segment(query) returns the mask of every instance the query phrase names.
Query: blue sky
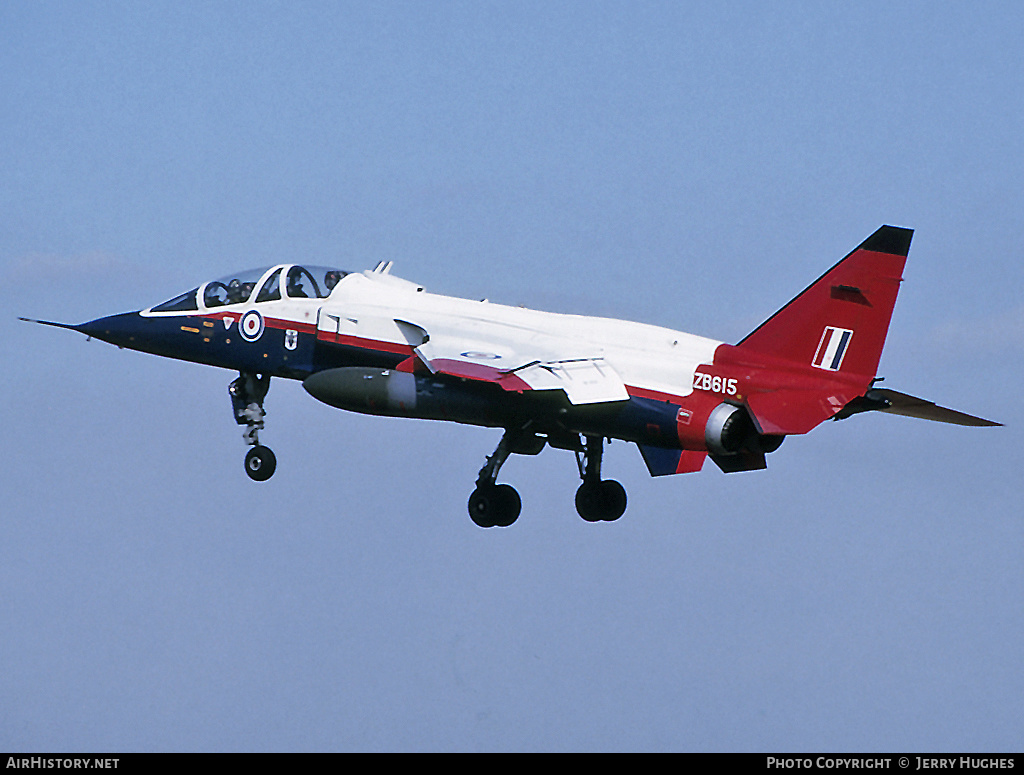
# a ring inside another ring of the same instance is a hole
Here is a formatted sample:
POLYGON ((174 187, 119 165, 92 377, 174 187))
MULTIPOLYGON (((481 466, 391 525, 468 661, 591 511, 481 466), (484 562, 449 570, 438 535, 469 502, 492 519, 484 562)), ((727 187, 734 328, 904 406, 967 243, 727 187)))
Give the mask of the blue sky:
POLYGON ((0 5, 0 301, 4 464, 0 473, 0 750, 506 750, 1019 751, 1024 689, 1019 385, 1024 377, 1021 161, 1024 17, 1015 3, 710 4, 651 3, 12 3, 0 5), (611 444, 604 471, 629 489, 629 511, 615 524, 586 525, 574 512, 575 461, 563 451, 510 460, 501 477, 521 490, 524 514, 510 530, 478 530, 464 508, 478 470, 499 439, 495 430, 344 414, 311 400, 296 382, 274 381, 263 440, 278 453, 278 474, 263 486, 248 481, 226 391, 233 373, 125 351, 15 319, 20 315, 75 322, 147 306, 234 270, 291 261, 364 270, 383 260, 430 290, 556 310, 636 319, 735 342, 885 222, 917 229, 881 368, 887 386, 1006 423, 1007 428, 973 429, 867 414, 788 440, 763 472, 650 478, 634 446, 611 444))

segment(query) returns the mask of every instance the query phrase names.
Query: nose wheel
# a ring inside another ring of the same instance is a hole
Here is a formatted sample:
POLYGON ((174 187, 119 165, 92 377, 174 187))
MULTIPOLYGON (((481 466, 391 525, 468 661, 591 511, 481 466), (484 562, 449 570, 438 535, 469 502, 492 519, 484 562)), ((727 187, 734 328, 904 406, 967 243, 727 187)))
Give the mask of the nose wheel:
POLYGON ((251 448, 246 454, 244 463, 246 472, 250 478, 256 481, 266 481, 271 477, 276 469, 276 457, 270 448, 258 445, 251 448))
POLYGON ((265 411, 262 405, 269 388, 270 377, 266 375, 248 374, 243 373, 228 386, 236 423, 247 426, 243 432, 243 441, 252 448, 246 453, 244 465, 247 474, 253 481, 266 481, 271 477, 276 469, 276 457, 272 451, 259 443, 258 432, 264 428, 265 411))

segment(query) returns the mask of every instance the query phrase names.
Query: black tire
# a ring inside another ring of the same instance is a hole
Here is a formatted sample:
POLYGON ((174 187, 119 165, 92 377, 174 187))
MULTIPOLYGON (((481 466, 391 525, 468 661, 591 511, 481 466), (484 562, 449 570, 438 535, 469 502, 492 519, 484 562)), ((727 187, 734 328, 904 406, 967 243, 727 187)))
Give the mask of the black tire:
POLYGON ((597 522, 603 520, 603 502, 601 482, 584 482, 578 489, 575 496, 575 506, 580 517, 589 522, 597 522))
POLYGON ((493 502, 492 486, 483 485, 478 487, 472 492, 468 502, 468 511, 473 522, 480 527, 485 528, 494 527, 493 518, 494 507, 493 502))
POLYGON ((496 496, 498 503, 498 512, 495 517, 494 524, 499 527, 507 527, 512 525, 517 519, 521 511, 521 499, 519 493, 511 486, 507 484, 495 485, 496 496))
POLYGON ((612 480, 606 480, 597 482, 584 482, 577 491, 575 499, 576 508, 581 518, 589 522, 614 521, 621 517, 626 508, 627 498, 625 490, 619 482, 612 480))
POLYGON ((476 488, 471 495, 468 504, 469 514, 474 523, 481 527, 507 527, 515 522, 521 512, 521 499, 517 491, 509 485, 484 484, 476 488))
POLYGON ((606 521, 615 521, 623 515, 626 509, 627 503, 627 495, 625 489, 618 481, 612 480, 605 480, 601 482, 602 499, 605 511, 603 519, 606 521))
POLYGON ((253 446, 245 456, 245 469, 248 476, 255 481, 266 481, 272 476, 276 469, 276 456, 268 447, 260 446, 253 446))

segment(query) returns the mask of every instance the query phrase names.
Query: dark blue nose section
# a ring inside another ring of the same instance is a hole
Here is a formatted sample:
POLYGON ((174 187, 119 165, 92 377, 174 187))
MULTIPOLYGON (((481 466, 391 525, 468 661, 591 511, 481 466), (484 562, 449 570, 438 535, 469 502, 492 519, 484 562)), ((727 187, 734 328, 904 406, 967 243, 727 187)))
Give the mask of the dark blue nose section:
POLYGON ((76 331, 97 339, 125 348, 145 350, 152 342, 156 333, 151 321, 144 318, 137 312, 130 312, 100 318, 81 324, 71 324, 25 318, 19 318, 25 321, 76 331))
POLYGON ((140 316, 138 312, 130 312, 100 318, 75 326, 67 326, 92 338, 99 339, 114 345, 131 349, 144 349, 152 335, 150 321, 140 316))
MULTIPOLYGON (((103 317, 80 324, 73 324, 21 318, 26 321, 75 331, 118 347, 167 357, 243 370, 255 366, 265 371, 266 361, 250 364, 243 348, 237 348, 239 354, 232 359, 227 348, 231 338, 223 332, 217 343, 212 345, 213 323, 208 321, 201 322, 190 316, 171 315, 145 316, 136 311, 103 317), (205 335, 199 337, 201 330, 205 335)), ((266 358, 261 352, 256 357, 266 358)))

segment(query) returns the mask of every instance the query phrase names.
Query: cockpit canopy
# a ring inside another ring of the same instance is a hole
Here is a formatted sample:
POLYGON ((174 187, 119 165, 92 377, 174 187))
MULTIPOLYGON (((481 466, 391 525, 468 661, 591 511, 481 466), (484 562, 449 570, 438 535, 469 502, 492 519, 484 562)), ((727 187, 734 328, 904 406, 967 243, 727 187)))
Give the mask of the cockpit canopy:
POLYGON ((328 267, 295 265, 280 265, 245 271, 208 282, 186 293, 151 308, 150 312, 169 312, 198 311, 201 304, 203 309, 208 309, 237 304, 253 300, 257 303, 283 299, 306 299, 327 298, 338 283, 348 272, 328 267))

